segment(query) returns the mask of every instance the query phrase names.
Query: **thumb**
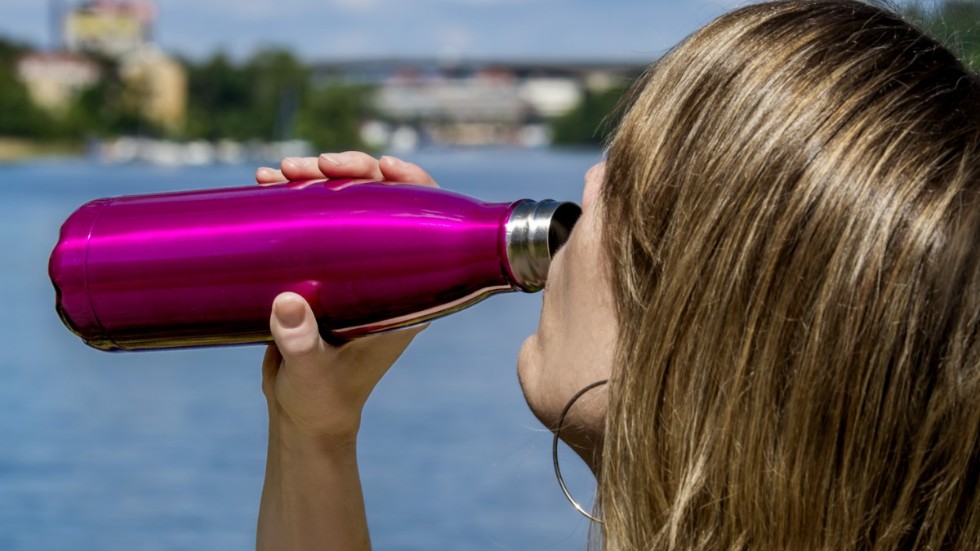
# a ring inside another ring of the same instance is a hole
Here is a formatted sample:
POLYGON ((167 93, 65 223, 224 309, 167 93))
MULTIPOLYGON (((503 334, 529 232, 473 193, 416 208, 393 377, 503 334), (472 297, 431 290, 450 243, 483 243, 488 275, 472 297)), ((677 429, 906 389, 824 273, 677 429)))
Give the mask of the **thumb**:
POLYGON ((278 295, 273 304, 270 326, 271 332, 284 362, 289 366, 289 370, 300 374, 322 369, 324 359, 329 351, 319 335, 317 322, 311 308, 303 297, 295 293, 287 292, 278 295))

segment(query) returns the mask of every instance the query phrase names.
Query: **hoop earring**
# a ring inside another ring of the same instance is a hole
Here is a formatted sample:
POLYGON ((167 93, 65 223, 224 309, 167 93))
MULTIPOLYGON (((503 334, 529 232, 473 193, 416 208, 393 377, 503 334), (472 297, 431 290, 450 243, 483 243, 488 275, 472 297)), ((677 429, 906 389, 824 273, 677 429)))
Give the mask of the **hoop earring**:
POLYGON ((560 470, 558 454, 558 445, 561 427, 567 414, 576 401, 589 391, 607 383, 608 379, 595 382, 578 391, 568 402, 561 413, 554 434, 552 448, 553 463, 556 477, 560 487, 565 497, 575 510, 593 522, 602 524, 602 520, 594 516, 584 509, 571 495, 565 484, 560 470))

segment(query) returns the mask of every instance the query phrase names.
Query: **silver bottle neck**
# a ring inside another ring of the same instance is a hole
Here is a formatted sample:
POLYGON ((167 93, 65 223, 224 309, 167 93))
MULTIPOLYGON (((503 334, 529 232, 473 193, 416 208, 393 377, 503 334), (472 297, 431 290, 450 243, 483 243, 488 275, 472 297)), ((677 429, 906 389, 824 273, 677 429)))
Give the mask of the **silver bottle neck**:
POLYGON ((547 199, 538 202, 527 200, 521 201, 515 206, 505 227, 506 252, 511 274, 515 279, 514 283, 525 292, 536 292, 544 287, 553 256, 568 239, 572 229, 581 213, 580 207, 570 202, 560 202, 547 199))

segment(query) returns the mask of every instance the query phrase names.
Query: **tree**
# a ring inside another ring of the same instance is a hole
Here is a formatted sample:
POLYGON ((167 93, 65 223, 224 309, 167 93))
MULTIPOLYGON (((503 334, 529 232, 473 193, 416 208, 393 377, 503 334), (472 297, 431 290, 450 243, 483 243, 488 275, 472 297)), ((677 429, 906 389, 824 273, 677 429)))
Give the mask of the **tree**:
POLYGON ((223 139, 245 139, 257 137, 249 120, 249 114, 252 108, 250 77, 240 68, 233 65, 224 52, 217 52, 208 60, 200 64, 184 61, 188 71, 188 118, 185 131, 189 138, 212 140, 223 139))
POLYGON ((294 118, 308 87, 309 70, 285 49, 267 48, 258 51, 243 64, 236 65, 221 51, 202 64, 184 62, 188 69, 189 104, 186 134, 191 138, 212 140, 225 139, 247 140, 252 139, 268 140, 290 138, 294 133, 294 118))
MULTIPOLYGON (((321 88, 310 87, 311 69, 283 48, 268 47, 258 51, 244 62, 236 63, 221 51, 201 63, 182 60, 188 75, 188 122, 180 137, 194 139, 279 140, 303 137, 325 149, 365 147, 359 137, 359 123, 370 112, 370 91, 365 88, 334 84, 321 88)), ((100 80, 78 93, 66 111, 52 114, 34 105, 26 87, 16 76, 15 65, 20 56, 30 51, 31 47, 0 39, 0 135, 42 139, 71 139, 128 135, 159 136, 167 134, 143 115, 140 88, 122 78, 117 61, 92 52, 86 55, 100 66, 100 80)))
POLYGON ((276 48, 267 48, 258 51, 245 66, 245 70, 252 80, 253 110, 252 115, 256 129, 262 138, 281 140, 293 137, 295 133, 295 118, 301 102, 306 95, 309 85, 310 71, 288 50, 276 48))
POLYGON ((30 50, 26 45, 0 39, 0 115, 0 135, 33 138, 45 137, 55 131, 51 118, 33 103, 27 89, 17 76, 15 65, 20 56, 30 50))
POLYGON ((0 135, 9 136, 37 138, 45 137, 55 131, 51 118, 33 103, 26 88, 7 67, 0 67, 0 124, 0 135))
POLYGON ((918 0, 906 8, 906 15, 926 32, 955 51, 968 66, 975 70, 980 70, 980 4, 974 0, 946 0, 932 7, 927 7, 922 1, 918 0))
POLYGON ((101 76, 98 81, 78 93, 65 116, 59 118, 61 136, 76 138, 91 137, 105 137, 125 135, 159 136, 163 134, 163 130, 143 115, 141 107, 141 96, 144 92, 134 88, 122 79, 117 62, 113 59, 90 52, 88 57, 98 64, 101 76))
POLYGON ((352 86, 335 82, 309 92, 296 120, 296 129, 299 137, 309 140, 317 150, 323 151, 356 149, 360 150, 368 148, 360 137, 360 122, 370 115, 372 100, 372 90, 364 86, 352 86))
POLYGON ((552 142, 556 145, 597 145, 603 143, 607 135, 617 126, 620 114, 617 109, 618 102, 625 91, 625 87, 614 87, 601 91, 586 91, 580 104, 564 115, 554 120, 552 124, 552 142))

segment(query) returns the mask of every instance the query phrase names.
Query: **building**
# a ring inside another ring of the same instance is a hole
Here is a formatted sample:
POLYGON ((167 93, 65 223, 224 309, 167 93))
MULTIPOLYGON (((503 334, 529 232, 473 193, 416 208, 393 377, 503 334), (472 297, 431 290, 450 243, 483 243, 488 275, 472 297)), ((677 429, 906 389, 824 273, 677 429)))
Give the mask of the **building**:
POLYGON ((127 101, 132 101, 146 118, 169 130, 179 130, 185 120, 187 105, 187 77, 185 69, 152 42, 156 11, 153 2, 146 0, 89 0, 63 14, 62 39, 65 48, 74 55, 95 54, 108 57, 118 63, 119 75, 127 85, 127 101))
POLYGON ((330 62, 314 66, 314 86, 336 82, 366 86, 373 90, 379 120, 366 121, 362 134, 365 141, 382 148, 409 149, 423 143, 442 145, 500 145, 541 146, 550 142, 548 121, 567 113, 581 103, 586 92, 622 85, 641 71, 637 64, 614 62, 499 61, 483 60, 457 61, 449 63, 436 59, 378 59, 330 62))
POLYGON ((564 115, 579 104, 583 96, 582 83, 575 79, 565 77, 533 76, 526 79, 519 85, 518 92, 519 97, 526 103, 533 112, 543 118, 552 118, 564 115))
POLYGON ((147 119, 171 131, 180 130, 185 120, 187 105, 187 75, 183 66, 154 45, 146 45, 121 57, 119 61, 120 76, 126 82, 128 91, 139 106, 142 113, 147 119))
POLYGON ((94 0, 85 3, 67 13, 64 18, 62 31, 65 48, 72 52, 92 52, 116 58, 141 47, 152 39, 152 27, 155 17, 155 9, 151 2, 143 1, 94 0))
POLYGON ((62 52, 32 52, 19 58, 16 68, 18 77, 25 85, 34 103, 40 107, 55 112, 62 111, 68 107, 75 95, 85 88, 94 84, 100 79, 101 73, 97 64, 80 55, 62 52))

